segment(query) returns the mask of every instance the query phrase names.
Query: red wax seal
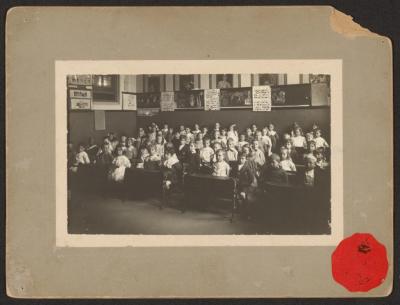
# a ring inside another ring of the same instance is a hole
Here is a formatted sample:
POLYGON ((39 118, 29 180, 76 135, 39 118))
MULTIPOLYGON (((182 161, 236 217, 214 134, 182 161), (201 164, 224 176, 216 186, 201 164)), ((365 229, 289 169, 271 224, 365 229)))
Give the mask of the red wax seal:
POLYGON ((371 234, 365 233, 357 233, 340 242, 332 255, 332 275, 336 281, 352 292, 366 292, 380 285, 384 280, 387 274, 388 268, 388 261, 385 246, 378 242, 371 234))

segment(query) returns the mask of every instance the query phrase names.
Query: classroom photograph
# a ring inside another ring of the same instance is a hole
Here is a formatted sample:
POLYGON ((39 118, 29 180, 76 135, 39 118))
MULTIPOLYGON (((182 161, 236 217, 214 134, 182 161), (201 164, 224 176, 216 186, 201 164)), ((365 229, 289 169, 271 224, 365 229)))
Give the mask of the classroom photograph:
POLYGON ((68 75, 65 81, 67 116, 67 210, 69 234, 162 235, 331 235, 331 168, 336 165, 331 163, 331 76, 327 74, 265 73, 249 74, 140 74, 68 75))

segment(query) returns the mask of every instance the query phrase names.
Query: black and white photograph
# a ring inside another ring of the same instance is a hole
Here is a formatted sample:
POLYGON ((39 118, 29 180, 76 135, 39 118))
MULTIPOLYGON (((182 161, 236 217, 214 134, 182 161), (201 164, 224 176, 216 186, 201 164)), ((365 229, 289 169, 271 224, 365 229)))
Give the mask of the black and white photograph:
POLYGON ((221 89, 220 92, 220 100, 221 108, 251 108, 252 106, 252 88, 231 88, 227 89, 221 89))
MULTIPOLYGON (((88 112, 68 111, 67 159, 68 213, 67 234, 104 235, 145 235, 255 236, 330 236, 332 232, 331 168, 336 166, 332 157, 330 87, 330 74, 319 75, 317 83, 312 73, 294 73, 289 70, 282 73, 269 73, 200 74, 182 74, 158 73, 156 77, 144 74, 122 74, 109 79, 104 75, 90 75, 93 82, 92 92, 87 94, 96 102, 97 90, 103 91, 110 81, 120 85, 119 90, 125 94, 128 88, 137 98, 138 111, 105 111, 101 116, 88 112), (163 91, 174 97, 175 107, 165 111, 159 109, 150 115, 142 115, 139 108, 160 108, 160 97, 163 91), (204 108, 204 91, 218 89, 220 105, 207 112, 204 108), (269 95, 257 96, 257 109, 253 107, 252 97, 255 89, 268 88, 269 95), (146 86, 154 77, 161 86, 146 86), (196 80, 197 90, 190 85, 192 80, 196 80), (327 90, 320 90, 321 83, 327 90)), ((68 84, 64 91, 78 90, 82 87, 68 84)), ((82 75, 67 75, 67 79, 83 79, 82 75)))
POLYGON ((137 96, 137 107, 140 108, 160 108, 160 93, 152 92, 149 92, 145 93, 138 93, 137 96))
POLYGON ((183 91, 175 92, 174 97, 175 97, 176 109, 203 109, 204 111, 204 90, 185 90, 183 91))

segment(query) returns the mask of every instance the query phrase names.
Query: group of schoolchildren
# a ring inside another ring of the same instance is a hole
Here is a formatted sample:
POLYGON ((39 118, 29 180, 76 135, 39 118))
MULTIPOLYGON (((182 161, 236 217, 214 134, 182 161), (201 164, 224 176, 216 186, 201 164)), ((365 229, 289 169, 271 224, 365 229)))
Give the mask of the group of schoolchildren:
POLYGON ((109 133, 104 139, 100 148, 91 137, 87 144, 80 143, 76 149, 70 142, 68 146, 68 167, 71 172, 77 172, 79 167, 93 164, 107 172, 107 177, 110 181, 119 182, 124 181, 125 170, 131 167, 162 171, 164 179, 163 183, 164 189, 170 189, 179 184, 184 174, 194 174, 199 173, 222 177, 232 177, 237 179, 238 194, 244 199, 258 188, 262 188, 264 183, 283 184, 288 184, 290 175, 295 175, 302 185, 309 187, 317 186, 320 173, 329 170, 329 145, 322 135, 319 127, 315 124, 306 133, 295 121, 288 132, 279 135, 273 124, 269 123, 266 127, 260 128, 254 124, 239 134, 235 124, 230 125, 228 129, 222 128, 218 122, 210 129, 205 126, 201 128, 197 123, 192 128, 182 125, 177 130, 165 124, 161 128, 153 122, 147 129, 140 127, 136 138, 124 136, 117 137, 114 133, 109 133))

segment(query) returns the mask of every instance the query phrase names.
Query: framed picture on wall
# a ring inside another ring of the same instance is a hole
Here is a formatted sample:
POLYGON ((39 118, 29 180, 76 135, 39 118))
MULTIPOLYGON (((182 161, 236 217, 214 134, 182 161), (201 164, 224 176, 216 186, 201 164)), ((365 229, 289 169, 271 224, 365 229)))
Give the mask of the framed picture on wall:
POLYGON ((295 84, 297 85, 292 85, 272 86, 271 89, 272 107, 307 107, 311 106, 311 88, 310 84, 295 84))
POLYGON ((137 108, 147 109, 151 109, 160 108, 160 104, 161 94, 160 92, 156 92, 152 93, 138 93, 137 96, 137 108))
POLYGON ((204 109, 204 90, 189 90, 187 91, 183 91, 175 92, 175 97, 176 109, 204 109))
POLYGON ((137 110, 137 98, 135 93, 123 92, 122 91, 122 96, 123 110, 130 110, 134 111, 137 110))
POLYGON ((246 87, 242 88, 231 88, 221 89, 220 92, 220 105, 221 109, 226 108, 252 108, 252 88, 250 87, 246 87))
POLYGON ((90 110, 91 108, 91 99, 85 98, 70 98, 70 106, 71 110, 90 110))

